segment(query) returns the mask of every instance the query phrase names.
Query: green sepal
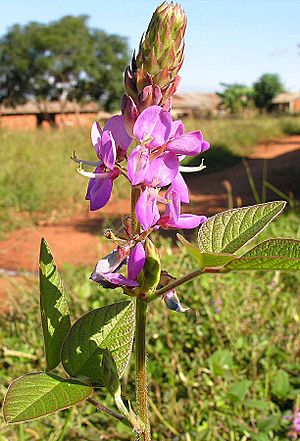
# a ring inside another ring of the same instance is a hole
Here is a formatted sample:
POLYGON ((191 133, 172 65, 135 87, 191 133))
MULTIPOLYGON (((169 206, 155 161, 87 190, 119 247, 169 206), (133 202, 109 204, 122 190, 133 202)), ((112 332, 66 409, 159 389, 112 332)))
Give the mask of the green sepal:
POLYGON ((141 288, 139 290, 142 294, 147 296, 152 294, 156 289, 158 285, 160 280, 161 270, 161 265, 160 256, 158 251, 151 239, 146 238, 145 243, 145 250, 146 258, 144 266, 139 276, 138 281, 141 288))

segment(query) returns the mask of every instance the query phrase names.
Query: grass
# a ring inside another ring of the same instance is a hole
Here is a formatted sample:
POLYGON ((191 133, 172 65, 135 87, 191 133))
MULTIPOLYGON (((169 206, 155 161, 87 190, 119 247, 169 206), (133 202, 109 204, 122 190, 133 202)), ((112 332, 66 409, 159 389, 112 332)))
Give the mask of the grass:
MULTIPOLYGON (((295 273, 275 272, 266 273, 256 272, 224 275, 205 275, 181 288, 178 293, 184 305, 190 306, 191 311, 185 314, 172 313, 165 308, 161 300, 151 305, 149 318, 148 353, 150 404, 154 440, 191 441, 228 441, 264 440, 287 441, 290 421, 284 417, 291 417, 293 410, 300 407, 300 363, 299 324, 300 275, 295 273)), ((13 378, 26 372, 42 370, 44 366, 41 329, 39 322, 37 281, 32 279, 32 288, 16 285, 16 301, 14 313, 0 317, 0 346, 30 354, 33 359, 4 355, 0 360, 1 392, 2 397, 9 383, 13 378)), ((49 417, 19 426, 7 427, 0 434, 0 440, 25 441, 35 439, 56 441, 69 440, 132 440, 131 436, 127 429, 95 411, 87 404, 49 417)), ((75 268, 68 266, 62 270, 73 318, 77 318, 89 310, 120 299, 120 292, 115 290, 108 293, 88 280, 91 268, 75 268)), ((169 241, 160 239, 160 250, 164 260, 164 267, 178 277, 196 266, 181 248, 176 254, 169 241)), ((300 238, 299 216, 297 212, 291 211, 281 217, 263 233, 263 238, 276 235, 285 237, 292 236, 300 238)), ((134 366, 130 365, 124 379, 123 395, 134 403, 133 383, 134 379, 134 366)), ((99 393, 101 400, 112 407, 111 399, 106 397, 105 390, 99 393)))

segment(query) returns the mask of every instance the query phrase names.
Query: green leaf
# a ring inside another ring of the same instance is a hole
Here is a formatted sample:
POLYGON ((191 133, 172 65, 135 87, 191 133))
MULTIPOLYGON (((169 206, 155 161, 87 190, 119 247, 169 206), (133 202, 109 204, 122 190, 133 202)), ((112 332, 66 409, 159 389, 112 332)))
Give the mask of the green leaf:
POLYGON ((43 330, 46 361, 48 370, 54 369, 60 362, 60 354, 63 342, 71 326, 69 311, 65 292, 62 281, 54 261, 48 243, 42 237, 40 251, 40 263, 39 267, 40 285, 40 302, 42 326, 43 330))
POLYGON ((272 384, 272 392, 277 398, 282 399, 288 398, 289 393, 291 388, 290 386, 289 377, 288 373, 286 371, 279 369, 276 373, 273 379, 272 384))
POLYGON ((200 251, 204 253, 233 253, 238 250, 267 226, 269 222, 275 218, 283 209, 286 204, 284 201, 278 201, 252 206, 229 210, 209 218, 207 222, 200 228, 198 236, 198 243, 200 251))
POLYGON ((64 379, 52 373, 47 373, 39 372, 24 375, 14 380, 10 385, 6 394, 3 406, 3 412, 5 423, 12 424, 22 422, 42 417, 64 409, 70 407, 83 401, 90 396, 92 392, 92 388, 72 379, 64 379))
POLYGON ((252 381, 245 379, 235 383, 229 388, 228 392, 228 396, 231 401, 235 402, 243 400, 247 394, 252 383, 252 381))
POLYGON ((264 271, 269 270, 291 270, 296 271, 300 270, 300 259, 291 259, 280 257, 259 257, 255 258, 241 258, 236 260, 225 267, 225 270, 235 271, 254 270, 260 270, 264 271))
POLYGON ((243 255, 242 257, 260 257, 264 256, 285 257, 296 259, 300 259, 300 241, 293 239, 285 239, 281 238, 277 239, 269 239, 260 243, 243 255))
POLYGON ((70 330, 65 340, 62 350, 62 362, 65 369, 72 377, 77 377, 81 376, 94 385, 100 386, 104 385, 103 375, 101 367, 103 357, 104 349, 108 349, 111 353, 116 363, 119 377, 121 377, 129 361, 131 353, 134 334, 134 312, 135 310, 133 301, 125 301, 110 305, 91 311, 76 321, 70 330))
POLYGON ((300 270, 300 241, 291 239, 269 239, 259 244, 236 260, 228 264, 225 269, 230 270, 300 270))
POLYGON ((121 389, 117 366, 115 361, 111 353, 108 349, 104 349, 103 353, 102 366, 102 372, 103 382, 105 386, 112 395, 113 396, 120 395, 121 389))
POLYGON ((181 235, 177 234, 178 239, 185 247, 188 253, 199 263, 201 270, 208 268, 214 268, 221 267, 227 264, 236 258, 236 256, 229 254, 206 253, 202 253, 199 248, 194 246, 189 242, 181 235))

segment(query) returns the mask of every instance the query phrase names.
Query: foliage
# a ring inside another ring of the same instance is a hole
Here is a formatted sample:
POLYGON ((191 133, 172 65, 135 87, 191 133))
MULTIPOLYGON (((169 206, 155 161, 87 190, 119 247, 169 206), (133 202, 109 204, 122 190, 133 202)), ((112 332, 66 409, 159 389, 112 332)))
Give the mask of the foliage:
POLYGON ((272 99, 279 93, 284 91, 283 85, 278 75, 276 74, 267 74, 262 75, 253 85, 254 93, 254 99, 255 103, 258 108, 267 112, 271 110, 272 106, 272 99))
POLYGON ((225 108, 229 110, 231 114, 238 114, 245 110, 253 108, 253 90, 252 88, 242 84, 232 83, 234 84, 221 83, 224 89, 223 92, 217 94, 222 98, 222 102, 225 108))
POLYGON ((300 124, 299 117, 295 117, 288 120, 283 120, 282 125, 282 129, 285 134, 290 135, 300 135, 300 124))
POLYGON ((103 31, 88 27, 87 16, 65 16, 59 20, 46 24, 32 22, 24 26, 15 25, 0 39, 0 102, 10 106, 25 102, 29 99, 40 103, 44 100, 75 100, 79 101, 94 100, 102 102, 106 109, 112 109, 121 96, 123 88, 122 73, 129 56, 126 38, 107 34, 103 31))
MULTIPOLYGON (((283 418, 291 414, 293 401, 300 387, 299 376, 298 326, 299 322, 299 275, 295 273, 262 273, 258 272, 237 277, 235 273, 217 276, 207 274, 181 288, 183 302, 192 308, 188 316, 169 312, 155 304, 150 310, 149 327, 148 367, 151 375, 149 386, 151 400, 152 422, 156 440, 185 440, 188 435, 192 441, 204 439, 219 439, 241 441, 247 431, 257 424, 264 428, 272 415, 278 418, 267 438, 276 441, 287 441, 289 421, 283 418), (156 412, 152 406, 152 401, 159 404, 160 413, 156 412), (288 392, 286 385, 286 375, 291 386, 288 392), (241 402, 241 397, 250 381, 247 392, 241 402), (164 381, 157 382, 158 374, 164 381)), ((37 281, 33 279, 31 288, 21 282, 15 291, 19 300, 14 311, 0 317, 0 345, 31 355, 32 359, 4 352, 0 360, 1 390, 2 397, 12 377, 20 376, 25 370, 34 371, 43 369, 42 340, 39 322, 37 281)), ((33 421, 25 425, 23 431, 10 425, 0 433, 0 440, 20 441, 22 432, 24 440, 29 441, 34 434, 42 439, 58 439, 66 423, 69 435, 64 439, 93 441, 104 435, 109 440, 130 440, 129 429, 94 411, 93 407, 81 405, 80 409, 67 410, 41 420, 33 421)), ((70 309, 73 317, 79 317, 88 311, 87 303, 93 308, 98 308, 120 298, 120 293, 114 292, 109 300, 104 294, 104 290, 85 280, 92 269, 66 267, 62 274, 67 291, 71 296, 70 309)), ((170 241, 161 240, 160 251, 165 257, 165 262, 173 274, 182 274, 192 270, 195 266, 183 248, 175 253, 170 241)), ((300 239, 298 213, 290 212, 281 216, 265 230, 262 237, 295 235, 300 239)), ((134 400, 130 384, 135 380, 132 363, 125 374, 124 392, 134 400)), ((111 406, 111 398, 100 391, 101 402, 111 406)))

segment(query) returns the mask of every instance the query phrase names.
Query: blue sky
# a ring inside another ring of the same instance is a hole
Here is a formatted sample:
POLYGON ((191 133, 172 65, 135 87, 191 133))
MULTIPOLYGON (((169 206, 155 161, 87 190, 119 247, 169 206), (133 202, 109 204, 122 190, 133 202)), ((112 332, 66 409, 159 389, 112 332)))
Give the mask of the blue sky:
MULTIPOLYGON (((219 82, 237 82, 250 84, 265 72, 278 73, 282 79, 286 88, 293 91, 300 91, 300 49, 296 47, 300 40, 300 0, 182 0, 181 2, 188 16, 188 25, 186 39, 186 54, 184 66, 181 72, 183 78, 181 86, 181 91, 211 91, 220 90, 219 82)), ((1 9, 0 22, 0 35, 4 34, 10 25, 17 23, 25 24, 29 21, 49 22, 68 14, 86 14, 90 16, 90 25, 112 33, 117 33, 128 37, 131 49, 136 47, 142 33, 146 28, 152 13, 159 1, 146 0, 0 0, 1 9)))

